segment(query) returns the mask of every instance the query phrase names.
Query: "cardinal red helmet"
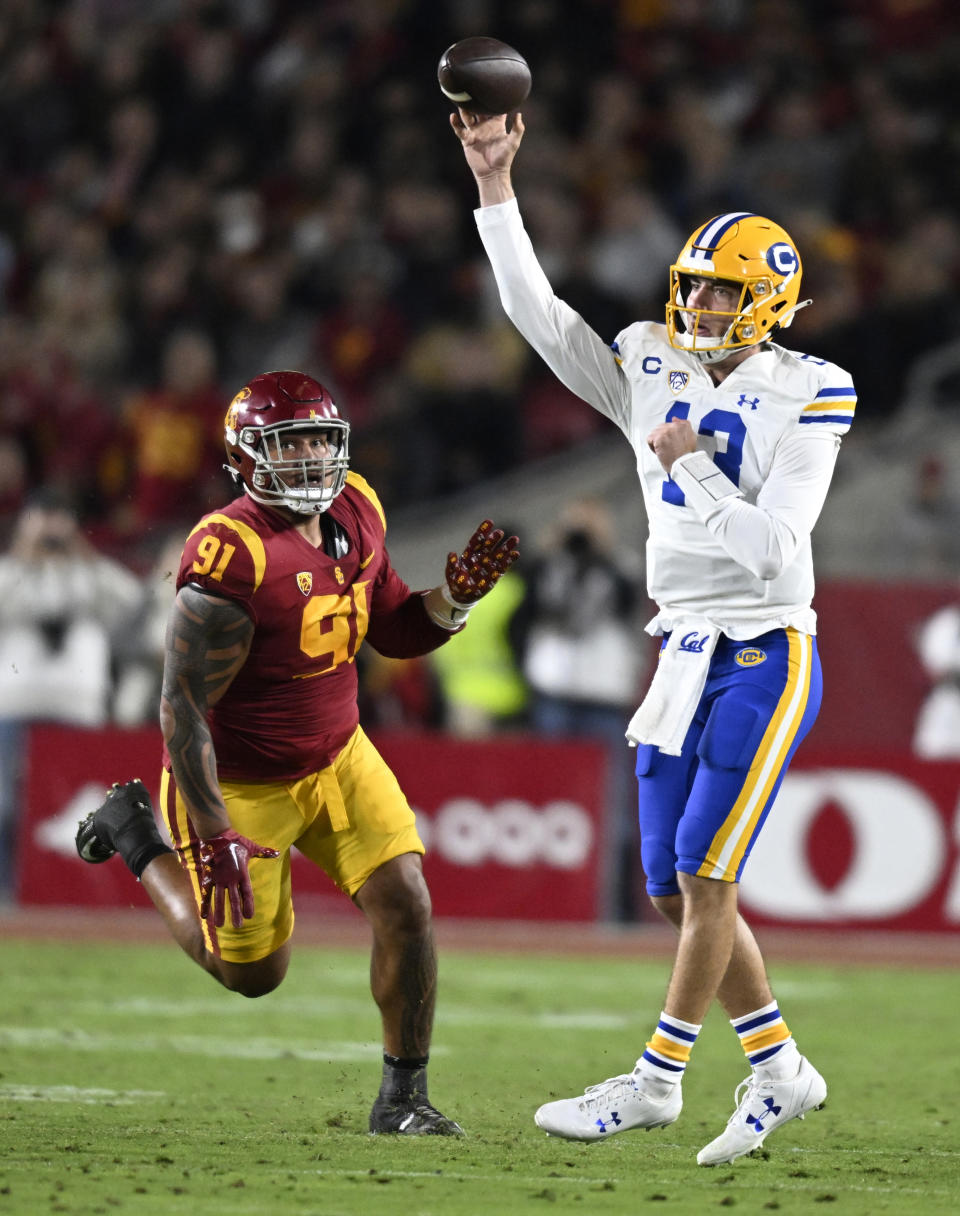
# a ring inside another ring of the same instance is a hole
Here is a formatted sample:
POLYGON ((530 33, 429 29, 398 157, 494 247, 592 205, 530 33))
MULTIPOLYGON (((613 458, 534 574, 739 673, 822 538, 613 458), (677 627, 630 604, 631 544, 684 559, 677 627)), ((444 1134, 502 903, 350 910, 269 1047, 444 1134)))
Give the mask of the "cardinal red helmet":
POLYGON ((340 414, 328 391, 314 378, 298 371, 272 371, 256 376, 234 396, 224 421, 228 471, 255 501, 307 515, 325 512, 343 489, 349 468, 349 423, 340 414), (326 455, 320 457, 296 455, 291 440, 292 436, 325 433, 328 439, 326 455))

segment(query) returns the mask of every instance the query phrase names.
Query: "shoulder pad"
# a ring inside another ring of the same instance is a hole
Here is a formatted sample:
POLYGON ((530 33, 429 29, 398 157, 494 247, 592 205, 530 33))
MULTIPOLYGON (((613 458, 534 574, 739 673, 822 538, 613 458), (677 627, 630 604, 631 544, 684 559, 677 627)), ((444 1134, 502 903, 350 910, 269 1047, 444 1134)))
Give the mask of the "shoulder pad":
POLYGON ((385 536, 387 525, 384 510, 377 494, 367 481, 357 473, 350 471, 347 476, 347 486, 351 487, 370 503, 379 517, 382 528, 385 536))
POLYGON ((266 567, 266 554, 262 539, 250 525, 220 513, 213 513, 200 521, 188 536, 183 552, 177 583, 178 589, 186 583, 232 598, 246 600, 256 592, 263 580, 266 567))

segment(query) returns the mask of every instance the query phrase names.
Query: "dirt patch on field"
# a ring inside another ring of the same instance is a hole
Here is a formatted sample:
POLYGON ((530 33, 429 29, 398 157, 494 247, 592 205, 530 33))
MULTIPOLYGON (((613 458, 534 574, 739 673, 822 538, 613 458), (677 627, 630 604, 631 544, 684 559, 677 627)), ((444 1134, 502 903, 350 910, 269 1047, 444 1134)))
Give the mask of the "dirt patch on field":
MULTIPOLYGON (((655 924, 619 925, 438 919, 436 928, 439 949, 575 954, 626 957, 671 957, 674 940, 671 930, 655 924)), ((960 963, 960 934, 925 934, 845 930, 841 931, 765 929, 755 930, 768 962, 776 960, 903 966, 957 967, 960 963)), ((145 941, 170 940, 158 914, 143 908, 82 909, 8 907, 0 911, 0 931, 6 939, 145 941)), ((298 914, 294 943, 301 945, 357 946, 369 943, 369 932, 362 916, 347 909, 341 916, 298 914)))

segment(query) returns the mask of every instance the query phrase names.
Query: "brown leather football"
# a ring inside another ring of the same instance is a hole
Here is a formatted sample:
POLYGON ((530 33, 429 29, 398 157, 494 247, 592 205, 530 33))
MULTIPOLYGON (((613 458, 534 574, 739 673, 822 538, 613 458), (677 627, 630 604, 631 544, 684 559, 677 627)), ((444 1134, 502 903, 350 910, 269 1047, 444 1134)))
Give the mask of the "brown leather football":
POLYGON ((477 113, 495 115, 514 111, 528 96, 531 86, 531 73, 525 58, 515 49, 495 38, 476 36, 457 41, 444 52, 438 64, 438 83, 447 99, 458 106, 477 113))

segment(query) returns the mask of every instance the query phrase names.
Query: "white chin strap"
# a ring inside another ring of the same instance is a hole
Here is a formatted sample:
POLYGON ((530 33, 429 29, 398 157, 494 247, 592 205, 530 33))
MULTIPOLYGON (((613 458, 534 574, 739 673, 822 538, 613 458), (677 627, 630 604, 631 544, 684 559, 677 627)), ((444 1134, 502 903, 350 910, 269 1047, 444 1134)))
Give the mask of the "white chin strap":
POLYGON ((312 487, 308 489, 286 489, 282 492, 260 493, 242 481, 244 490, 255 502, 271 507, 281 507, 296 514, 313 515, 327 511, 338 495, 330 487, 312 487))
POLYGON ((310 515, 322 513, 329 509, 336 496, 330 488, 318 488, 296 489, 287 490, 281 501, 287 509, 300 514, 310 515))
MULTIPOLYGON (((724 360, 740 350, 748 349, 752 346, 761 344, 759 342, 735 347, 698 345, 695 349, 693 343, 693 336, 689 334, 675 334, 675 341, 682 348, 703 364, 712 364, 724 360)), ((701 342, 719 342, 726 339, 702 339, 701 342)))

